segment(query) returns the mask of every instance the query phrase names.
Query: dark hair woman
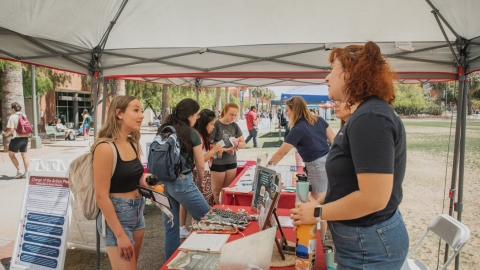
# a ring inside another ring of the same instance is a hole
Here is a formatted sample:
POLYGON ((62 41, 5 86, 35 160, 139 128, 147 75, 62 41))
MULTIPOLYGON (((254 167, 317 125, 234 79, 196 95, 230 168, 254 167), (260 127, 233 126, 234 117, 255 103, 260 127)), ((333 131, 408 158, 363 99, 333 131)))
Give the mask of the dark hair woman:
MULTIPOLYGON (((210 160, 215 153, 221 154, 223 151, 221 145, 214 145, 210 143, 210 135, 214 128, 214 124, 216 120, 216 116, 214 112, 205 108, 200 113, 194 127, 200 135, 202 142, 202 150, 205 164, 204 169, 203 182, 199 182, 197 168, 195 167, 193 171, 193 178, 208 204, 212 206, 215 204, 212 191, 211 183, 210 160)), ((187 216, 187 212, 182 205, 180 208, 180 238, 187 238, 190 232, 188 230, 185 226, 187 216)))
POLYGON ((327 159, 326 165, 329 187, 325 198, 300 205, 298 209, 292 209, 294 224, 312 224, 318 219, 327 220, 336 249, 338 269, 401 269, 407 254, 409 245, 408 234, 398 207, 403 197, 402 186, 406 164, 406 136, 402 122, 391 106, 395 100, 393 81, 394 75, 383 57, 378 46, 372 42, 367 42, 364 46, 354 45, 332 50, 330 57, 332 71, 326 78, 329 88, 329 99, 344 102, 352 113, 346 123, 339 131, 327 159))
POLYGON ((197 183, 201 184, 203 182, 204 168, 204 159, 202 149, 202 141, 199 134, 193 127, 197 120, 199 113, 200 106, 194 99, 187 98, 180 101, 177 105, 159 128, 157 134, 165 127, 171 125, 176 129, 178 138, 182 142, 181 154, 186 160, 186 168, 191 170, 188 173, 182 174, 173 182, 168 182, 160 181, 159 183, 165 185, 164 190, 165 195, 169 198, 172 206, 171 211, 174 218, 174 226, 172 227, 167 216, 163 213, 163 221, 165 229, 165 258, 168 259, 180 245, 179 230, 179 212, 180 204, 190 213, 195 220, 200 220, 211 209, 200 191, 194 183, 191 171, 194 163, 198 174, 197 183))

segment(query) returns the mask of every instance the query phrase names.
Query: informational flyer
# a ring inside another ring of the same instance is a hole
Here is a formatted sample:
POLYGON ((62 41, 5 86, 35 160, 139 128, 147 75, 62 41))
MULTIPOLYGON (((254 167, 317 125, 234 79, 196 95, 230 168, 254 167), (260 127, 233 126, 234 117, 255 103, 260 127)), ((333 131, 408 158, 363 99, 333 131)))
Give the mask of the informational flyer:
POLYGON ((277 186, 274 182, 276 174, 274 170, 260 166, 257 166, 254 188, 251 207, 254 210, 258 212, 258 205, 262 205, 266 196, 272 199, 272 194, 277 190, 277 186))
POLYGON ((19 236, 17 238, 12 262, 16 265, 28 267, 28 269, 63 269, 63 260, 66 250, 67 233, 68 229, 67 214, 69 203, 70 191, 68 185, 68 178, 62 177, 40 176, 30 176, 28 182, 26 196, 22 212, 19 236))

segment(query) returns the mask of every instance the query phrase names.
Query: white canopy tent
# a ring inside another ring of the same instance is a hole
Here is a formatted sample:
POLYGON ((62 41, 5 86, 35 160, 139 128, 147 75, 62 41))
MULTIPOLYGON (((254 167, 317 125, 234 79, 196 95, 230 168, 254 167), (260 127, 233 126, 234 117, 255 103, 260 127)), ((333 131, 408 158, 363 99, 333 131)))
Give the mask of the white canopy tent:
MULTIPOLYGON (((441 0, 341 0, 306 0, 302 1, 276 0, 205 0, 201 1, 161 0, 46 0, 42 1, 24 0, 0 0, 0 58, 86 74, 106 79, 116 78, 133 79, 195 87, 309 85, 322 83, 329 70, 328 55, 331 48, 373 41, 378 43, 384 55, 402 82, 459 80, 460 86, 459 102, 452 175, 452 190, 457 188, 457 171, 459 176, 458 187, 457 218, 461 220, 465 145, 465 108, 467 83, 466 74, 480 69, 480 0, 445 1, 441 0)), ((450 215, 453 210, 453 197, 450 204, 450 215)))
MULTIPOLYGON (((319 84, 328 72, 329 66, 328 59, 329 49, 373 40, 380 45, 383 53, 401 80, 417 81, 438 80, 453 80, 457 78, 456 62, 428 2, 421 0, 397 0, 393 1, 371 0, 362 1, 346 0, 341 2, 323 0, 289 1, 283 0, 252 1, 218 1, 213 0, 199 1, 118 0, 102 1, 87 0, 81 1, 62 1, 0 0, 0 57, 86 74, 98 71, 100 77, 109 78, 137 79, 186 86, 195 86, 195 79, 202 79, 201 86, 267 86, 319 84)), ((480 69, 480 38, 480 24, 476 23, 480 2, 471 0, 448 1, 432 0, 459 38, 470 41, 469 52, 470 70, 480 69)), ((456 43, 457 37, 447 29, 446 36, 457 54, 456 43)))

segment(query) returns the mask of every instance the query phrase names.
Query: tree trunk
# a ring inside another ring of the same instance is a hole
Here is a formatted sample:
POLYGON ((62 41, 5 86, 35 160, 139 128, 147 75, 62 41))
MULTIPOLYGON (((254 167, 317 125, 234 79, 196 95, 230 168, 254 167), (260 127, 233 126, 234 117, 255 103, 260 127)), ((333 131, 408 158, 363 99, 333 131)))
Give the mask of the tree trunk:
POLYGON ((252 105, 252 88, 250 88, 249 91, 249 98, 248 105, 249 103, 248 108, 249 109, 250 109, 252 105))
POLYGON ((167 85, 163 85, 162 88, 162 94, 161 113, 161 119, 162 123, 165 121, 166 117, 170 114, 169 99, 169 86, 167 85))
POLYGON ((222 110, 221 99, 221 87, 217 87, 216 90, 216 113, 222 110))
POLYGON ((119 80, 115 79, 114 82, 115 86, 114 89, 113 96, 122 96, 126 95, 125 80, 119 80))
MULTIPOLYGON (((25 107, 23 91, 23 87, 22 68, 20 63, 10 62, 5 65, 5 67, 1 77, 2 89, 2 130, 6 131, 7 122, 11 114, 12 114, 11 105, 14 102, 18 102, 22 108, 22 112, 25 112, 25 107)), ((3 136, 3 142, 4 152, 8 152, 8 144, 10 140, 11 136, 7 139, 3 136)))
POLYGON ((467 115, 472 115, 472 92, 471 94, 469 90, 469 93, 467 95, 467 115))
POLYGON ((229 88, 227 87, 225 87, 225 103, 230 103, 229 92, 229 88))
POLYGON ((240 119, 244 120, 244 94, 246 90, 246 87, 242 87, 240 92, 238 96, 239 100, 241 101, 240 104, 240 119))

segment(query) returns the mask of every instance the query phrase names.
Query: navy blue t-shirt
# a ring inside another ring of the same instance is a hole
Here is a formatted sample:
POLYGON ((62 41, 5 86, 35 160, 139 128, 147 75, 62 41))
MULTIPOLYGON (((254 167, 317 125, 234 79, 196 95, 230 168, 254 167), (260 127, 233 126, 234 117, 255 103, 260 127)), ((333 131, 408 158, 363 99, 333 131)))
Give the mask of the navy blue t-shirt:
POLYGON ((386 220, 394 214, 403 197, 402 184, 406 167, 406 139, 404 127, 402 122, 393 109, 388 103, 375 97, 370 97, 364 101, 350 117, 346 124, 341 128, 335 137, 335 141, 327 158, 326 165, 329 186, 326 194, 325 203, 336 201, 359 189, 358 184, 357 174, 366 173, 393 174, 394 180, 392 193, 386 208, 357 219, 340 221, 340 223, 351 226, 370 226, 386 220))
POLYGON ((302 158, 304 162, 311 162, 327 154, 330 149, 327 143, 326 130, 329 125, 323 118, 319 117, 313 126, 309 124, 304 118, 300 118, 295 125, 290 131, 285 139, 285 142, 291 144, 295 147, 302 158))

